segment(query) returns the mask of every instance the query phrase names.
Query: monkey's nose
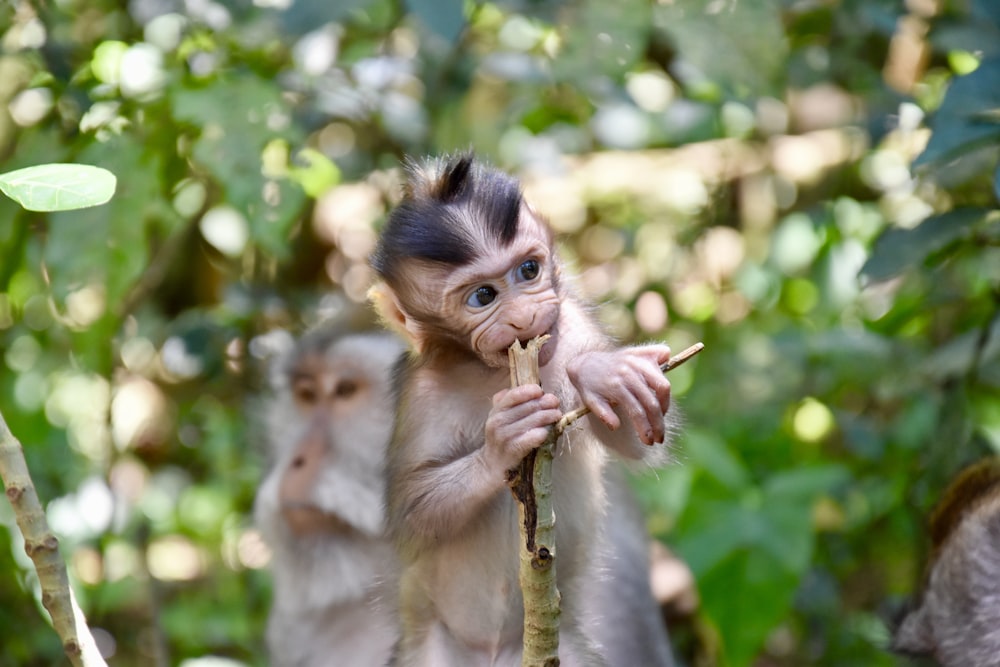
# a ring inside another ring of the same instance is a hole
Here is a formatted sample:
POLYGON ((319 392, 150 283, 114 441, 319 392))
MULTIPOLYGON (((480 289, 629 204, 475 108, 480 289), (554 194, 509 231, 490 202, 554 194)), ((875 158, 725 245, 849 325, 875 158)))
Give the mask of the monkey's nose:
POLYGON ((532 310, 525 309, 518 311, 514 311, 510 313, 508 320, 511 327, 518 331, 522 331, 531 330, 535 322, 535 312, 532 310))

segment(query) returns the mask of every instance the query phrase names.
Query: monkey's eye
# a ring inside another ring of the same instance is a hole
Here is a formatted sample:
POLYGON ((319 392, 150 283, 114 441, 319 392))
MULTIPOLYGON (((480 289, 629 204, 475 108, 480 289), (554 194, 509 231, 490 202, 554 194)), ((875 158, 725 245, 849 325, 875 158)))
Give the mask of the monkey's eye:
POLYGON ((304 404, 311 405, 317 401, 318 397, 316 386, 312 382, 304 381, 299 381, 294 383, 292 390, 296 401, 304 404))
POLYGON ((518 267, 518 273, 520 277, 527 281, 533 280, 534 278, 538 276, 540 268, 538 262, 535 260, 527 260, 518 267))
POLYGON ((335 396, 339 398, 346 398, 354 394, 358 389, 358 384, 354 380, 348 379, 343 379, 338 381, 334 390, 335 396))
POLYGON ((496 289, 488 285, 478 287, 469 297, 467 304, 475 308, 483 307, 488 305, 494 301, 497 295, 496 289))

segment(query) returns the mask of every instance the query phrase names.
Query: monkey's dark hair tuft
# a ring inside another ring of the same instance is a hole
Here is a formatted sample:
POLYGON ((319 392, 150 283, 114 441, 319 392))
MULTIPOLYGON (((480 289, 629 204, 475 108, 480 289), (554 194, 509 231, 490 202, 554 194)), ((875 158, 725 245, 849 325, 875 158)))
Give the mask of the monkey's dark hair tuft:
POLYGON ((464 154, 453 160, 447 164, 441 177, 437 179, 436 185, 438 189, 436 198, 443 203, 454 201, 459 197, 470 182, 470 173, 473 163, 473 156, 469 154, 464 154))
POLYGON ((478 249, 474 227, 481 227, 487 235, 506 247, 517 235, 522 196, 518 181, 504 172, 480 163, 470 151, 458 155, 407 162, 408 179, 402 201, 389 216, 371 260, 372 266, 380 276, 391 284, 397 279, 400 260, 414 259, 457 266, 467 264, 476 258, 478 249))

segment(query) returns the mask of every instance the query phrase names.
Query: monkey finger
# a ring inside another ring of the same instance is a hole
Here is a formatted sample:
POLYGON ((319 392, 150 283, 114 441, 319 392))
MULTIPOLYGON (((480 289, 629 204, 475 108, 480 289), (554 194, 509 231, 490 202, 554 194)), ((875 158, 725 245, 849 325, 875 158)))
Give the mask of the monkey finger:
POLYGON ((539 407, 524 414, 518 419, 510 422, 511 429, 526 430, 539 427, 544 428, 556 423, 561 418, 562 414, 560 410, 556 409, 547 409, 539 407))
POLYGON ((548 428, 540 427, 525 432, 518 437, 511 440, 508 446, 510 451, 517 454, 519 460, 529 453, 532 450, 544 443, 549 433, 548 428))
POLYGON ((650 400, 651 396, 650 392, 646 391, 638 394, 629 394, 622 403, 622 410, 629 418, 641 442, 650 445, 662 439, 663 433, 662 416, 658 410, 658 404, 650 400))
POLYGON ((590 410, 591 414, 595 416, 612 431, 617 430, 620 426, 622 422, 614 410, 610 402, 593 392, 585 392, 581 394, 581 398, 585 406, 590 410))
POLYGON ((528 384, 501 390, 494 394, 492 401, 494 409, 504 409, 513 406, 519 405, 528 401, 538 399, 544 395, 542 388, 536 384, 528 384))
POLYGON ((662 371, 658 367, 654 369, 645 368, 642 372, 643 379, 648 389, 652 394, 657 402, 660 409, 661 414, 665 414, 669 409, 671 393, 671 386, 669 380, 664 376, 662 371))
POLYGON ((658 366, 661 366, 669 361, 671 357, 671 347, 665 344, 657 344, 648 346, 656 356, 656 362, 658 366))
POLYGON ((551 395, 542 396, 519 403, 503 404, 493 407, 487 419, 499 425, 514 423, 527 419, 537 419, 540 414, 547 412, 551 414, 559 413, 559 402, 557 398, 551 395))
POLYGON ((671 348, 665 344, 649 344, 628 348, 629 353, 654 362, 659 366, 669 361, 671 354, 671 348))

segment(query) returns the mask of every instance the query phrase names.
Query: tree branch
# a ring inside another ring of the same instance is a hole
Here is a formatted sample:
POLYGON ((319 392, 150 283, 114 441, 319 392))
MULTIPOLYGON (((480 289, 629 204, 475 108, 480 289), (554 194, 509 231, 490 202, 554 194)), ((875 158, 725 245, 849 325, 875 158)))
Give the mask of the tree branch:
POLYGON ((75 667, 107 667, 98 649, 70 587, 65 563, 60 555, 57 539, 50 529, 29 473, 21 444, 11 432, 1 412, 0 414, 0 474, 6 490, 6 495, 14 510, 17 524, 25 540, 25 550, 33 562, 41 585, 43 605, 50 615, 53 626, 62 641, 64 652, 75 667))
MULTIPOLYGON (((551 494, 551 471, 554 445, 558 435, 554 429, 550 429, 549 435, 544 443, 526 457, 508 480, 512 492, 518 503, 523 547, 520 551, 519 581, 522 593, 524 609, 524 626, 522 667, 558 667, 560 599, 556 578, 555 519, 551 494)), ((540 384, 538 352, 549 336, 529 340, 526 349, 516 340, 508 350, 511 373, 511 385, 540 384)))
MULTIPOLYGON (((524 625, 522 667, 558 667, 560 663, 558 655, 559 634, 560 598, 556 580, 555 519, 551 495, 551 468, 556 440, 570 424, 589 413, 590 409, 584 406, 564 414, 552 428, 543 444, 526 456, 517 468, 509 472, 508 484, 518 504, 522 542, 524 548, 520 550, 519 579, 524 605, 524 625)), ((538 351, 550 336, 546 335, 529 341, 525 348, 516 340, 508 350, 512 387, 527 384, 540 384, 538 351)), ((685 349, 660 367, 665 373, 686 362, 705 348, 700 342, 685 349)))

